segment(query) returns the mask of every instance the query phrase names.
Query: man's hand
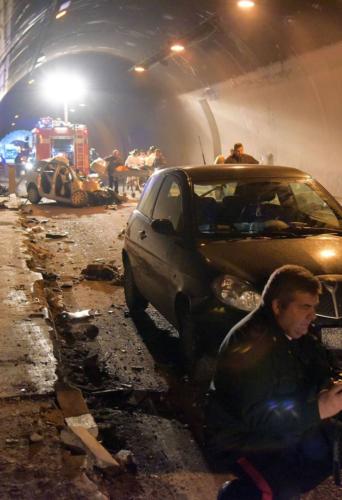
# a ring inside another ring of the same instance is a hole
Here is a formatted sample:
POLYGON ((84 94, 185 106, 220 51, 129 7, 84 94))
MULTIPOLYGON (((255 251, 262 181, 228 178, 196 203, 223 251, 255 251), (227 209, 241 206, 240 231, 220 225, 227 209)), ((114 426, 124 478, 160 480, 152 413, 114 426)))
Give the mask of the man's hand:
POLYGON ((340 381, 335 383, 330 389, 322 391, 319 395, 318 400, 318 405, 320 417, 323 420, 334 416, 339 413, 342 409, 342 382, 340 381))

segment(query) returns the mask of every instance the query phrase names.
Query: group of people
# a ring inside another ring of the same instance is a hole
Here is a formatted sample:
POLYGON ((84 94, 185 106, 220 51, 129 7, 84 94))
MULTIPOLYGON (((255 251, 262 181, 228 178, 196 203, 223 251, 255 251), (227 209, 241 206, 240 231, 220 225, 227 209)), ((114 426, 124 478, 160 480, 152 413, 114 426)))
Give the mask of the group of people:
MULTIPOLYGON (((127 172, 130 170, 136 170, 146 173, 145 179, 156 169, 165 168, 167 164, 166 160, 161 150, 155 146, 151 146, 147 151, 140 149, 135 149, 130 152, 124 161, 122 155, 118 149, 114 149, 111 155, 104 158, 106 165, 109 187, 113 189, 118 193, 119 191, 120 172, 127 172)), ((134 175, 132 179, 128 179, 127 181, 132 190, 136 187, 138 191, 140 190, 141 180, 144 176, 134 179, 134 175)), ((126 183, 126 177, 124 177, 123 182, 124 186, 126 183)))
POLYGON ((259 162, 252 156, 244 152, 244 147, 242 143, 236 143, 231 151, 231 153, 227 158, 223 155, 218 155, 215 160, 214 164, 258 164, 259 162))
POLYGON ((340 444, 342 422, 338 418, 342 411, 342 381, 337 378, 324 348, 311 331, 321 291, 320 281, 305 268, 293 265, 286 265, 274 271, 263 290, 261 305, 229 331, 220 348, 215 371, 208 396, 206 407, 207 448, 219 463, 235 473, 237 479, 224 484, 218 496, 218 500, 267 500, 299 500, 301 495, 313 489, 334 472, 337 485, 339 481, 342 450, 340 444))

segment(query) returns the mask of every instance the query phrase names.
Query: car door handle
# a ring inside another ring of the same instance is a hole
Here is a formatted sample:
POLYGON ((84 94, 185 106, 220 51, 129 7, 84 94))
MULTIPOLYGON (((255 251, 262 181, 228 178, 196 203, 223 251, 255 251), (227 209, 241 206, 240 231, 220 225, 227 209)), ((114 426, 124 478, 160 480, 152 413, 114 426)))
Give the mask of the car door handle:
POLYGON ((141 240, 145 239, 147 236, 146 231, 144 230, 140 230, 138 233, 141 240))

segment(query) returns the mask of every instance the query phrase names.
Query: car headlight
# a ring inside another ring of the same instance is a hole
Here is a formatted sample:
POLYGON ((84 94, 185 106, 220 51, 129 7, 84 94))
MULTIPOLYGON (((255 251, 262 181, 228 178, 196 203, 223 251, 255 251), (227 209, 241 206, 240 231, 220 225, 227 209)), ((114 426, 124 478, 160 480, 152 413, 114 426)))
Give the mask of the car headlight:
POLYGON ((261 297, 259 293, 255 291, 250 283, 229 275, 224 275, 217 278, 213 283, 213 290, 217 298, 223 303, 244 311, 251 311, 257 307, 260 303, 261 297))

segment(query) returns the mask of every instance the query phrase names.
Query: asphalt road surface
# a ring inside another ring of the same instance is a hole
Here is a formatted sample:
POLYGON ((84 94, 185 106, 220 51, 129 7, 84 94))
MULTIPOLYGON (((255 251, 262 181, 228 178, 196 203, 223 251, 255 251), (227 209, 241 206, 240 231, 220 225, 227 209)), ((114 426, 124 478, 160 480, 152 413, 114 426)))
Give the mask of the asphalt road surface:
MULTIPOLYGON (((102 442, 110 452, 114 453, 120 449, 132 450, 136 463, 136 471, 117 478, 99 476, 92 479, 104 486, 111 498, 119 499, 215 499, 218 487, 226 478, 215 474, 208 468, 199 444, 201 424, 198 400, 199 389, 191 383, 180 368, 178 333, 151 307, 135 322, 129 316, 120 282, 122 270, 121 253, 123 241, 122 232, 134 204, 128 203, 117 208, 93 207, 78 209, 58 206, 54 203, 43 203, 36 206, 27 205, 22 223, 28 236, 31 269, 43 272, 46 296, 52 312, 57 333, 55 350, 59 363, 59 378, 81 388, 99 428, 102 442), (95 264, 99 270, 104 265, 115 266, 115 279, 105 280, 97 275, 86 278, 84 272, 89 264, 95 264), (69 315, 81 311, 85 317, 76 319, 69 315)), ((329 480, 324 486, 306 497, 311 500, 341 498, 339 493, 329 480)))

